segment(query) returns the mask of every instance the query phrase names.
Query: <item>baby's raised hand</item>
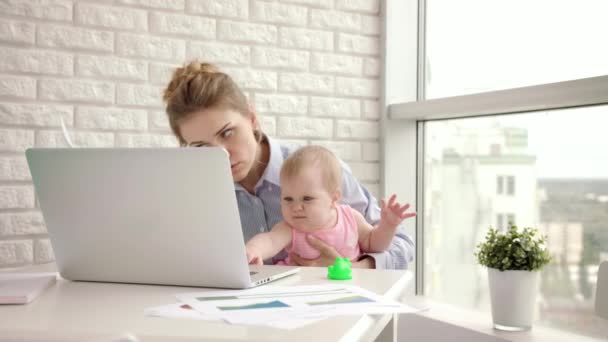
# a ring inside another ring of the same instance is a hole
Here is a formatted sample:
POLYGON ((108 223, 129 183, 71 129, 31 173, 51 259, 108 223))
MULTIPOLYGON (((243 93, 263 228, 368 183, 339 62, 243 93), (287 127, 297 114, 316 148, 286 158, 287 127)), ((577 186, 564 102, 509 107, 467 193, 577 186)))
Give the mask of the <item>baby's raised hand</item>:
POLYGON ((407 212, 411 204, 406 204, 402 205, 396 201, 396 196, 394 193, 389 199, 388 204, 385 200, 381 200, 381 224, 386 225, 390 227, 395 227, 401 223, 404 219, 415 216, 417 214, 414 212, 407 212))

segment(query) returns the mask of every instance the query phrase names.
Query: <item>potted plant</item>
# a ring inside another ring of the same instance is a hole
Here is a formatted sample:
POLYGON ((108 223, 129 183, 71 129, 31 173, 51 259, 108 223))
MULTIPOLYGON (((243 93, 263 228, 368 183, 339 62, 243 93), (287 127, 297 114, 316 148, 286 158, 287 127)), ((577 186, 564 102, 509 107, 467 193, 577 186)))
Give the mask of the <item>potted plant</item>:
POLYGON ((487 266, 490 291, 492 313, 494 328, 501 330, 516 331, 529 330, 532 325, 539 272, 542 267, 550 262, 551 258, 545 247, 545 237, 539 236, 537 228, 526 228, 519 230, 514 224, 505 232, 500 232, 496 229, 490 228, 484 241, 477 246, 476 256, 480 265, 487 266))

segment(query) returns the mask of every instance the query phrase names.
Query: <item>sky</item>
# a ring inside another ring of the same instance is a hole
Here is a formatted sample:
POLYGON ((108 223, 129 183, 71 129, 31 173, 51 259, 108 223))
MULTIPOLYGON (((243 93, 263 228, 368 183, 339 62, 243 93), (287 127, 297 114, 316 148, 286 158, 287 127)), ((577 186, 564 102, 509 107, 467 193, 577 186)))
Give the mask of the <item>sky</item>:
MULTIPOLYGON (((608 46, 605 42, 608 25, 605 15, 608 11, 608 0, 462 0, 427 0, 427 98, 433 98, 466 94, 604 75, 608 75, 608 46)), ((521 115, 505 116, 500 119, 506 126, 528 128, 530 152, 537 155, 537 170, 539 178, 608 178, 608 106, 600 106, 521 115)))

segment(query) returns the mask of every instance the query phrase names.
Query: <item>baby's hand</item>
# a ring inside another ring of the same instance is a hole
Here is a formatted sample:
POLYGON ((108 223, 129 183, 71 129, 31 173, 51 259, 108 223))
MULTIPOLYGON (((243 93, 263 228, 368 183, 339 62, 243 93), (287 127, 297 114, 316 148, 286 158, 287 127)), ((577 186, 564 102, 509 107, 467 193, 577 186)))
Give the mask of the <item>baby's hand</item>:
POLYGON ((404 219, 415 216, 417 213, 407 212, 411 204, 406 204, 402 205, 398 202, 396 202, 396 196, 394 193, 389 199, 388 204, 385 200, 381 200, 381 223, 390 227, 395 227, 401 223, 404 219))
POLYGON ((246 251, 247 259, 249 264, 258 265, 263 265, 263 261, 262 259, 256 251, 248 246, 246 246, 246 251))

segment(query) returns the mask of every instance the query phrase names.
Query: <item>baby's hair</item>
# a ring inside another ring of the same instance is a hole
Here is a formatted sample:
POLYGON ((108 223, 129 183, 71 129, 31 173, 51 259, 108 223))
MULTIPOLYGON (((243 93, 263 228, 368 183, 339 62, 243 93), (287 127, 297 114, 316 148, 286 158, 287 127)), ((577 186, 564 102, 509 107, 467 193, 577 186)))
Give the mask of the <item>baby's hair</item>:
POLYGON ((280 178, 297 176, 304 167, 315 167, 320 169, 322 174, 324 184, 327 191, 331 193, 340 190, 342 172, 339 160, 330 150, 320 146, 311 145, 300 148, 291 154, 283 163, 280 174, 280 178))
POLYGON ((193 61, 174 70, 171 80, 164 91, 163 99, 166 103, 166 112, 168 116, 170 127, 182 146, 187 144, 179 130, 179 121, 200 110, 218 106, 223 106, 237 111, 244 115, 249 109, 247 98, 230 76, 222 72, 212 64, 193 61))

